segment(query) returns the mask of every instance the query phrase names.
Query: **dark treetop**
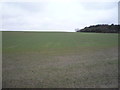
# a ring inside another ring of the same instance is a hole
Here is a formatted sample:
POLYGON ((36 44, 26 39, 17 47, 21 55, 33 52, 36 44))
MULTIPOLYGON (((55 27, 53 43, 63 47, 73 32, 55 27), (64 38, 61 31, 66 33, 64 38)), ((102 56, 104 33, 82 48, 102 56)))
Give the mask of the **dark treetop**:
POLYGON ((110 25, 104 24, 100 24, 102 25, 94 25, 87 27, 86 27, 83 29, 79 29, 75 32, 90 32, 103 33, 119 33, 120 31, 120 25, 116 25, 112 24, 110 25))

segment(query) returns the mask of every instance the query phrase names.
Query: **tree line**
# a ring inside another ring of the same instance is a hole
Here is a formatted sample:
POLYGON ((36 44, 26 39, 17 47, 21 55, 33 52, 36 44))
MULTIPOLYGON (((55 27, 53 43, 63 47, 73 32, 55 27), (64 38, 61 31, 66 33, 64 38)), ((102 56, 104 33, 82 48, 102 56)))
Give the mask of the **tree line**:
POLYGON ((94 25, 87 27, 86 27, 83 29, 75 29, 77 33, 78 32, 89 32, 102 33, 120 33, 120 25, 116 25, 112 24, 110 25, 106 24, 103 24, 99 25, 94 25))

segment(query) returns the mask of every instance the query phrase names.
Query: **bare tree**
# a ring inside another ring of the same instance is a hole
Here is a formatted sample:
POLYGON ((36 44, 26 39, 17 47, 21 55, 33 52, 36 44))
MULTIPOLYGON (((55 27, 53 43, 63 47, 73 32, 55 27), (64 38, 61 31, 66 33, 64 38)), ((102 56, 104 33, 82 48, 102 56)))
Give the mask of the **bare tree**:
POLYGON ((76 32, 80 30, 81 29, 77 28, 75 30, 76 32))

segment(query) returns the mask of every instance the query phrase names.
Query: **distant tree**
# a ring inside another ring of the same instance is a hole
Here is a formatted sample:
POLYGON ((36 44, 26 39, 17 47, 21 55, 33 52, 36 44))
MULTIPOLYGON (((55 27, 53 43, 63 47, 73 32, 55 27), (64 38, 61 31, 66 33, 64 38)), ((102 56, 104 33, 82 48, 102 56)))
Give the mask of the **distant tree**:
POLYGON ((76 32, 80 30, 79 28, 76 28, 75 31, 76 32))
POLYGON ((86 27, 83 29, 78 30, 77 32, 89 32, 102 33, 119 33, 120 31, 120 25, 116 25, 112 24, 111 25, 103 24, 99 25, 101 24, 97 25, 93 25, 88 27, 86 27))

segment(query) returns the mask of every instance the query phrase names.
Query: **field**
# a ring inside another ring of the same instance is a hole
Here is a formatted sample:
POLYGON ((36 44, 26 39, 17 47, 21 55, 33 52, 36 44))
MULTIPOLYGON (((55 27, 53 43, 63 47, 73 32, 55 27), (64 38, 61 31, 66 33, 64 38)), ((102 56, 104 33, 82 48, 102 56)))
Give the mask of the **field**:
POLYGON ((118 86, 118 34, 97 33, 93 33, 65 32, 59 32, 61 33, 55 32, 2 32, 2 50, 3 54, 2 59, 3 57, 2 65, 3 75, 2 80, 3 88, 117 88, 118 86))

